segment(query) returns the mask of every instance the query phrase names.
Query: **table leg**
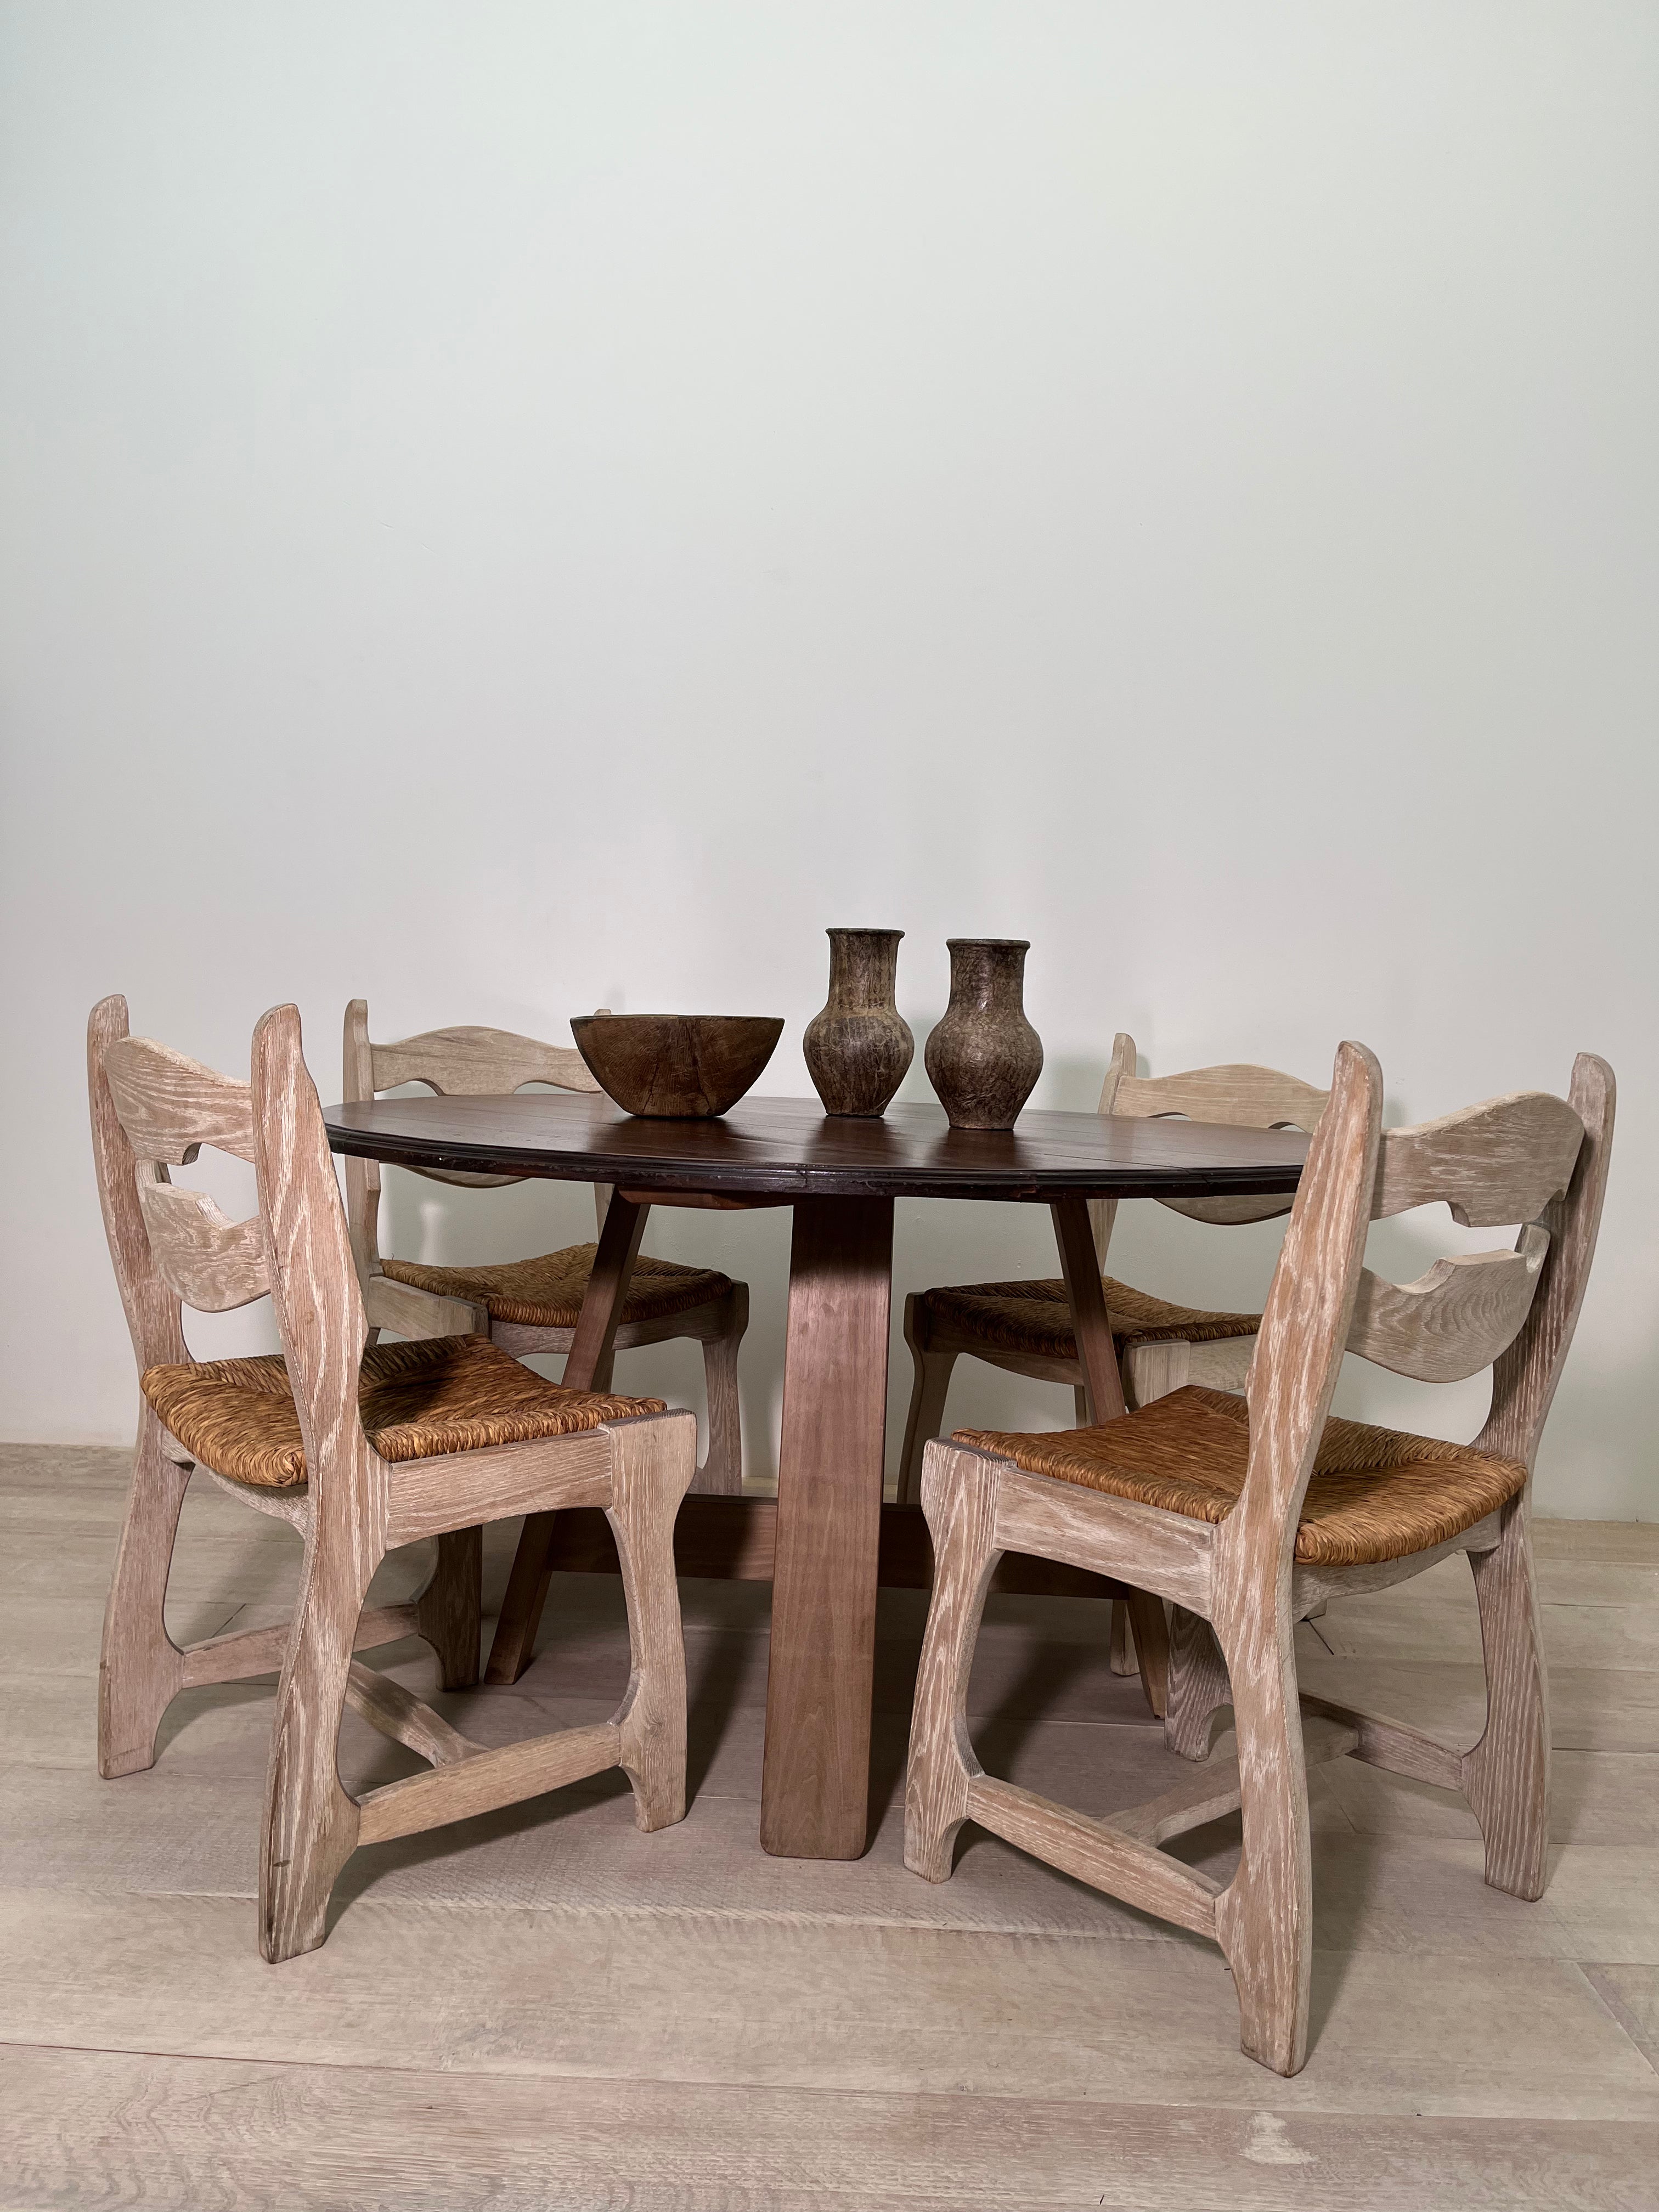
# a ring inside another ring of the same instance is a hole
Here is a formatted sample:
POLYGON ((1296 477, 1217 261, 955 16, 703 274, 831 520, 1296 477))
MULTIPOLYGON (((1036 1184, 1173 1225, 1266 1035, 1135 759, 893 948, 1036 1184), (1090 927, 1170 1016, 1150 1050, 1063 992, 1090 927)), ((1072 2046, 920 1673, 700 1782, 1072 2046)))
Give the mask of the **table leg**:
POLYGON ((792 1245, 760 1838, 769 1854, 799 1857, 855 1859, 866 1849, 875 1618, 884 1462, 893 1219, 892 1200, 849 1198, 800 1200, 795 1206, 792 1245))
POLYGON ((1120 1372, 1103 1288, 1102 1273, 1085 1199, 1068 1198, 1051 1202, 1051 1213, 1073 1319, 1076 1344, 1095 1422, 1122 1417, 1126 1411, 1120 1372))
MULTIPOLYGON (((617 1194, 611 1197, 562 1379, 572 1389, 609 1389, 614 1340, 649 1212, 649 1205, 632 1203, 617 1194)), ((550 1583, 556 1513, 545 1510, 526 1516, 484 1675, 486 1684, 507 1686, 518 1680, 529 1664, 550 1583)))

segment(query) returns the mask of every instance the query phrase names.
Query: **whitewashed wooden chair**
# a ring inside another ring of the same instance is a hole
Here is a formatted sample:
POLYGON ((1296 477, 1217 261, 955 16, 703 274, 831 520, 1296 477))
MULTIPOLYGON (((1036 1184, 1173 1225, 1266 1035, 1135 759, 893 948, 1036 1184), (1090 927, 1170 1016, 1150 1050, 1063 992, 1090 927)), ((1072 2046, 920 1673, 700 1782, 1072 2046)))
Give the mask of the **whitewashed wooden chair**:
POLYGON ((140 1370, 141 1408, 132 1486, 106 1614, 100 1686, 99 1766, 107 1778, 150 1767, 161 1715, 181 1688, 280 1670, 260 1852, 260 1948, 273 1963, 320 1944, 332 1885, 353 1850, 521 1800, 619 1765, 629 1774, 641 1828, 665 1826, 684 1815, 686 1692, 672 1530, 696 1462, 696 1419, 656 1401, 564 1390, 477 1334, 372 1348, 338 1188, 293 1006, 273 1008, 254 1030, 251 1085, 231 1079, 129 1030, 125 1000, 112 996, 89 1018, 88 1069, 94 1152, 106 1234, 140 1370), (480 1666, 477 1554, 483 1521, 579 1504, 605 1509, 623 1561, 634 1671, 612 1719, 487 1749, 397 1683, 357 1662, 353 1651, 419 1634, 437 1651, 446 1687, 475 1683, 480 1666), (292 1522, 305 1543, 300 1606, 288 1625, 175 1646, 162 1613, 179 1510, 195 1465, 244 1504, 292 1522), (283 1354, 195 1364, 184 1342, 181 1307, 226 1311, 270 1295, 283 1354), (432 1770, 350 1797, 337 1771, 338 1728, 344 1705, 432 1763, 432 1770), (252 1162, 258 1176, 258 1216, 234 1224, 203 1194, 173 1185, 168 1166, 192 1161, 204 1144, 252 1162), (364 1607, 371 1576, 389 1550, 433 1537, 438 1545, 434 1577, 412 1604, 364 1607))
MULTIPOLYGON (((520 1261, 474 1267, 442 1267, 382 1257, 379 1249, 380 1164, 366 1158, 346 1159, 347 1208, 369 1324, 410 1339, 475 1330, 517 1356, 568 1353, 598 1247, 587 1243, 520 1261)), ((741 1494, 742 1468, 738 1358, 748 1320, 748 1285, 716 1272, 641 1255, 635 1256, 620 1321, 592 1387, 609 1389, 614 1352, 678 1338, 702 1346, 708 1408, 708 1450, 692 1486, 699 1494, 741 1494)), ((600 1090, 576 1050, 488 1028, 461 1025, 382 1044, 370 1042, 367 1000, 350 1001, 344 1022, 343 1097, 362 1102, 412 1081, 449 1097, 507 1093, 534 1081, 581 1093, 600 1090)), ((460 1187, 501 1188, 526 1178, 416 1168, 409 1171, 460 1187)), ((611 1192, 599 1185, 595 1198, 601 1230, 611 1192)))
MULTIPOLYGON (((913 1390, 901 1461, 898 1497, 912 1503, 919 1494, 923 1446, 944 1429, 946 1397, 956 1360, 967 1355, 1020 1376, 1073 1385, 1079 1425, 1091 1419, 1063 1279, 1056 1278, 937 1287, 907 1297, 903 1328, 914 1364, 913 1390)), ((1107 1276, 1103 1283, 1127 1403, 1132 1409, 1189 1383, 1222 1389, 1242 1389, 1255 1347, 1260 1315, 1203 1310, 1180 1306, 1107 1276)), ((1099 1113, 1146 1118, 1176 1117, 1256 1128, 1292 1127, 1313 1133, 1329 1093, 1277 1070, 1243 1064, 1216 1066, 1155 1079, 1138 1077, 1136 1042, 1126 1033, 1118 1033, 1099 1102, 1099 1113)), ((1158 1201, 1195 1220, 1224 1225, 1266 1220, 1291 1211, 1290 1197, 1173 1199, 1158 1201)), ((1103 1267, 1116 1213, 1116 1200, 1094 1200, 1090 1209, 1098 1259, 1103 1267)))
POLYGON ((1464 1794, 1483 1829, 1487 1883, 1526 1899, 1545 1887, 1550 1754, 1547 1688, 1530 1548, 1528 1489, 1537 1445, 1576 1326, 1599 1226, 1613 1121, 1613 1076, 1600 1058, 1579 1056, 1568 1103, 1542 1092, 1516 1093, 1418 1127, 1381 1133, 1382 1074, 1370 1052, 1351 1042, 1339 1048, 1330 1103, 1316 1132, 1269 1294, 1244 1399, 1191 1385, 1100 1427, 1027 1436, 971 1431, 927 1446, 922 1495, 937 1566, 918 1681, 908 1775, 905 1863, 931 1881, 949 1877, 957 1830, 970 1819, 1067 1873, 1220 1943, 1236 1980, 1245 2052, 1285 2075, 1306 2057, 1311 1948, 1311 1875, 1306 1764, 1346 1755, 1464 1794), (1173 1601, 1175 1674, 1190 1673, 1202 1693, 1172 1706, 1165 1738, 1204 1769, 1149 1804, 1093 1820, 983 1772, 967 1731, 964 1698, 986 1589, 1004 1550, 1034 1553, 1115 1576, 1173 1601), (1294 1625, 1331 1597, 1389 1586, 1460 1550, 1470 1559, 1481 1623, 1489 1699, 1484 1735, 1466 1751, 1393 1721, 1297 1694, 1294 1625), (1494 1366, 1492 1412, 1474 1444, 1462 1448, 1327 1416, 1345 1348, 1407 1376, 1443 1382, 1494 1366), (1368 1222, 1440 1200, 1468 1226, 1524 1222, 1515 1249, 1443 1260, 1413 1284, 1395 1286, 1363 1267, 1368 1222), (1243 1807, 1243 1857, 1225 1887, 1159 1849, 1170 1838, 1243 1807), (1237 1744, 1209 1749, 1214 1710, 1232 1704, 1237 1744))

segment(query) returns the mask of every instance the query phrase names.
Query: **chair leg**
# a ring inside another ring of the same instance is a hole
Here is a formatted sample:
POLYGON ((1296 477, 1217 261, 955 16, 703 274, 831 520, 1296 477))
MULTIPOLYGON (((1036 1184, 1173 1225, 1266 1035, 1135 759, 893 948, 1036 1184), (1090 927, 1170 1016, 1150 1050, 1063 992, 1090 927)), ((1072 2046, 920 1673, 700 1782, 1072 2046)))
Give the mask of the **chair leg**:
POLYGON ((734 1284, 727 1301, 729 1321, 726 1333, 703 1343, 708 1438, 707 1456, 691 1486, 696 1494, 739 1496, 742 1490, 742 1460, 738 1362, 739 1347, 749 1322, 747 1286, 734 1284))
POLYGON ((179 1515, 192 1469, 173 1461, 161 1449, 161 1425, 146 1401, 142 1407, 128 1505, 105 1613, 100 1672, 97 1770, 108 1779, 149 1768, 154 1764, 155 1739, 162 1715, 183 1683, 183 1656, 165 1631, 164 1602, 179 1515))
POLYGON ((696 1470, 695 1418, 681 1412, 620 1424, 614 1429, 613 1495, 605 1512, 617 1543, 628 1615, 630 1645, 630 1680, 618 1717, 622 1765, 635 1790, 636 1825, 647 1832, 681 1821, 686 1812, 687 1697, 684 1650, 673 1548, 674 1519, 696 1470))
POLYGON ((259 1873, 261 1954, 272 1965, 319 1947, 325 1937, 327 1905, 336 1879, 357 1844, 359 1809, 339 1780, 337 1741, 357 1621, 375 1561, 359 1562, 349 1544, 321 1546, 314 1522, 308 1533, 300 1601, 291 1622, 286 1656, 277 1691, 269 1760, 259 1873))
POLYGON ((1170 1650, 1168 1625, 1162 1600, 1149 1593, 1133 1589, 1126 1601, 1144 1693, 1153 1717, 1164 1719, 1167 1705, 1170 1650))
POLYGON ((1138 1673, 1138 1661, 1134 1648, 1128 1606, 1126 1599, 1118 1598, 1111 1600, 1109 1660, 1110 1670, 1115 1675, 1126 1677, 1138 1673))
POLYGON ((1224 1662, 1209 1621, 1178 1605, 1171 1607, 1170 1651, 1165 1722, 1165 1747, 1189 1760, 1202 1761, 1210 1751, 1213 1713, 1231 1702, 1231 1687, 1224 1662))
POLYGON ((981 1770, 970 1742, 965 1717, 967 1687, 986 1595, 1001 1553, 994 1542, 994 1471, 981 1454, 933 1442, 925 1453, 922 1503, 934 1550, 933 1584, 919 1667, 907 1771, 904 1855, 905 1866, 930 1881, 941 1882, 951 1875, 955 1838, 967 1816, 969 1783, 981 1770))
POLYGON ((434 1574, 416 1601, 417 1633, 431 1644, 439 1659, 441 1686, 447 1691, 470 1688, 478 1682, 481 1663, 483 1529, 477 1526, 443 1533, 437 1538, 438 1557, 434 1574))
POLYGON ((898 1503, 915 1504, 921 1497, 923 1453, 927 1443, 942 1433, 950 1381, 957 1354, 931 1350, 926 1311, 917 1294, 906 1297, 903 1322, 904 1338, 912 1355, 914 1371, 913 1389, 901 1457, 896 1496, 898 1503))
POLYGON ((1282 2075, 1295 2075, 1305 2063, 1310 2009, 1312 1942, 1310 1838, 1304 1757, 1290 1622, 1277 1618, 1278 1608, 1269 1598, 1265 1613, 1216 1624, 1232 1682, 1242 1790, 1243 1851, 1235 1880, 1217 1900, 1217 1935, 1233 1974, 1241 2014, 1241 2041, 1243 2052, 1282 2075))
POLYGON ((1485 1879, 1489 1885, 1528 1901, 1541 1896, 1547 1881, 1551 1751, 1548 1694, 1526 1500, 1517 1498, 1504 1511, 1497 1547, 1469 1557, 1480 1611, 1487 1687, 1487 1722, 1480 1740, 1462 1760, 1462 1790, 1482 1828, 1486 1850, 1485 1879))

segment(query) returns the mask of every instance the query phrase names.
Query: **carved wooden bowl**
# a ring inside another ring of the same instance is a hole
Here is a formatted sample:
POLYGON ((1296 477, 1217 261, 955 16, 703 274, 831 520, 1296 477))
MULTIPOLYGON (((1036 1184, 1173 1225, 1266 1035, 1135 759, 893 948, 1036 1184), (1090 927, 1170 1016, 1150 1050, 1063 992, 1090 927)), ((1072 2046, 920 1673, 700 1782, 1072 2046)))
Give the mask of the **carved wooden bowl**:
POLYGON ((724 1114, 751 1088, 772 1055, 785 1025, 781 1018, 760 1017, 606 1014, 574 1017, 570 1024, 579 1053, 605 1092, 629 1114, 655 1118, 708 1118, 724 1114))

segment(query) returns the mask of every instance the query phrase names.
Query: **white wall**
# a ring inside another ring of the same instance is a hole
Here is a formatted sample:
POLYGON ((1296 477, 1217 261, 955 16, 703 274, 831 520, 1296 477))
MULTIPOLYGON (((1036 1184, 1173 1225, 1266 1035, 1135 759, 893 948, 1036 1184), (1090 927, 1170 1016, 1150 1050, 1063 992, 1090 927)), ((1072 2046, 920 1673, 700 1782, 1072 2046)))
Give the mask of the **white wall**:
MULTIPOLYGON (((790 1025, 767 1085, 801 1091, 800 1027, 822 1000, 828 923, 902 924, 902 1004, 921 1035, 944 1004, 947 933, 1030 936, 1030 1008, 1049 1053, 1038 1104, 1090 1106, 1118 1025, 1155 1070, 1245 1055, 1322 1078, 1345 1034, 1379 1051, 1400 1121, 1525 1084, 1564 1087, 1577 1047, 1611 1057, 1624 1098, 1603 1255, 1540 1469, 1546 1510, 1651 1516, 1656 1511, 1655 553, 1659 18, 1649 4, 80 4, 13 0, 3 17, 3 302, 7 1219, 0 1435, 114 1441, 131 1434, 134 1380, 98 1222, 84 1122, 82 1025, 97 995, 125 989, 137 1026, 239 1072, 261 1009, 295 997, 325 1097, 334 1095, 343 1002, 366 992, 380 1036, 464 1018, 551 1034, 592 1005, 784 1012, 790 1025)), ((756 1291, 745 1389, 756 1465, 773 1454, 787 1216, 657 1218, 656 1249, 739 1269, 756 1291)), ((393 1209, 404 1251, 501 1257, 581 1233, 586 1195, 550 1186, 486 1200, 403 1187, 393 1209)), ((1054 1267, 1041 1211, 902 1206, 898 1287, 1054 1267)), ((1218 1237, 1146 1207, 1121 1232, 1121 1271, 1180 1295, 1259 1297, 1273 1236, 1218 1237)), ((981 1374, 952 1402, 961 1419, 1066 1420, 1063 1394, 981 1374)), ((672 1348, 623 1361, 624 1385, 690 1389, 692 1361, 672 1348)), ((1403 1416, 1469 1434, 1480 1410, 1468 1387, 1403 1416)), ((1405 1387, 1364 1384, 1348 1401, 1400 1414, 1405 1387)), ((1413 1273, 1429 1230, 1405 1226, 1388 1249, 1413 1273)), ((202 1325, 198 1346, 246 1341, 247 1318, 202 1325)))

